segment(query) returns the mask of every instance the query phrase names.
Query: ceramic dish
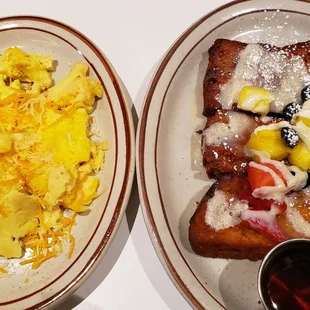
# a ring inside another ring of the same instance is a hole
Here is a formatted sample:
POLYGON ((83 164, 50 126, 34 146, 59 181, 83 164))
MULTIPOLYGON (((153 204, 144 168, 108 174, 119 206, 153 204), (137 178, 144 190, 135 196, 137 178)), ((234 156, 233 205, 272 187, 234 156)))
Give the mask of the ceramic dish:
POLYGON ((310 4, 305 1, 290 1, 273 2, 272 1, 236 1, 223 6, 200 19, 181 35, 168 51, 158 66, 147 93, 139 124, 137 143, 137 168, 139 187, 146 223, 159 257, 171 278, 179 290, 193 307, 199 309, 226 309, 233 310, 250 309, 257 310, 262 308, 257 291, 256 281, 259 264, 243 260, 208 259, 194 254, 188 242, 188 233, 189 219, 193 214, 196 206, 212 183, 201 168, 200 138, 195 132, 203 127, 205 120, 202 116, 203 104, 202 85, 208 62, 207 51, 217 38, 235 39, 246 42, 263 42, 280 45, 309 40, 310 14, 310 4))
POLYGON ((56 81, 67 74, 72 63, 79 62, 87 62, 90 67, 90 74, 95 80, 100 80, 104 88, 104 97, 98 101, 93 115, 95 120, 95 128, 110 142, 103 171, 99 175, 102 187, 106 191, 92 203, 89 213, 77 218, 77 224, 73 229, 73 234, 76 240, 76 245, 73 256, 69 261, 65 254, 49 260, 37 270, 28 270, 30 266, 21 267, 17 262, 14 272, 0 278, 0 309, 41 309, 55 306, 76 289, 87 277, 105 253, 118 227, 127 204, 130 193, 134 172, 134 131, 131 114, 129 109, 130 99, 126 97, 122 84, 109 61, 94 44, 82 34, 66 25, 48 19, 36 17, 12 17, 0 19, 0 50, 2 51, 10 46, 17 46, 28 52, 34 52, 53 56, 58 62, 57 69, 54 75, 56 81), (28 282, 24 283, 27 276, 28 282))

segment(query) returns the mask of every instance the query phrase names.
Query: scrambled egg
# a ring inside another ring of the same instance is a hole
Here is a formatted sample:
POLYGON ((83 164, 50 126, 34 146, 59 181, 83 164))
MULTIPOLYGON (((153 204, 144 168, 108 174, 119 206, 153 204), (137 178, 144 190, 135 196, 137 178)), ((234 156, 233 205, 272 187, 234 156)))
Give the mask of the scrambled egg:
POLYGON ((88 66, 83 63, 74 64, 69 75, 52 87, 52 79, 53 61, 52 57, 35 54, 28 54, 16 47, 6 49, 0 58, 0 255, 8 258, 21 257, 25 246, 33 250, 33 257, 21 264, 33 263, 33 268, 37 268, 42 262, 61 253, 63 241, 67 239, 71 244, 69 256, 73 254, 74 240, 71 231, 77 213, 87 210, 88 206, 97 195, 99 180, 94 174, 100 170, 104 162, 107 145, 106 141, 100 142, 92 140, 89 128, 91 124, 90 114, 96 99, 102 97, 103 89, 100 83, 88 76, 88 66), (65 216, 65 210, 71 210, 71 216, 65 216))

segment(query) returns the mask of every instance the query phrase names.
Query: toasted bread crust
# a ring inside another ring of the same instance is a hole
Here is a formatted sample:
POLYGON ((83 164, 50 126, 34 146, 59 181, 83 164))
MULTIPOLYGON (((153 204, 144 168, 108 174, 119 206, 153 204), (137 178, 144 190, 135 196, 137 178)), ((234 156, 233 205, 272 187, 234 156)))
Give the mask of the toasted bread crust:
POLYGON ((248 45, 237 41, 232 41, 224 39, 217 39, 209 50, 209 62, 203 85, 204 106, 204 110, 203 115, 208 116, 213 115, 217 110, 221 110, 222 108, 221 104, 217 99, 221 86, 225 84, 229 81, 234 70, 237 64, 238 60, 239 53, 248 45))
MULTIPOLYGON (((248 45, 245 43, 223 39, 217 39, 209 50, 209 61, 203 85, 204 109, 203 114, 206 116, 214 115, 215 112, 223 108, 221 104, 218 100, 218 96, 223 85, 227 83, 230 79, 238 62, 240 52, 248 45)), ((307 41, 282 47, 278 47, 265 44, 261 44, 262 47, 271 51, 284 51, 289 57, 294 56, 299 56, 303 59, 307 69, 310 73, 310 41, 307 41)))

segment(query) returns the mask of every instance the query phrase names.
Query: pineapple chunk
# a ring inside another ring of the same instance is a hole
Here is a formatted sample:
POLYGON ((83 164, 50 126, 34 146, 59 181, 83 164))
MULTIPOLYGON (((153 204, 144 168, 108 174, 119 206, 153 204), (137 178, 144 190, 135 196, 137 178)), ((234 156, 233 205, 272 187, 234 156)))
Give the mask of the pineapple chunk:
POLYGON ((306 146, 304 142, 300 142, 297 146, 293 148, 288 158, 289 163, 296 166, 300 168, 305 171, 309 170, 310 168, 310 151, 308 147, 306 146))
POLYGON ((268 91, 262 88, 254 87, 250 86, 246 86, 244 87, 243 87, 239 94, 238 102, 237 107, 242 110, 249 111, 260 114, 267 114, 270 110, 270 105, 274 98, 271 92, 268 91))
POLYGON ((296 119, 296 123, 299 123, 297 122, 302 121, 304 124, 305 125, 309 127, 310 127, 310 119, 306 117, 300 116, 299 115, 296 119))
POLYGON ((282 160, 288 156, 291 150, 290 148, 285 145, 282 141, 281 134, 280 130, 263 130, 253 133, 251 137, 246 146, 249 149, 260 151, 264 151, 269 153, 271 159, 278 160, 282 160))

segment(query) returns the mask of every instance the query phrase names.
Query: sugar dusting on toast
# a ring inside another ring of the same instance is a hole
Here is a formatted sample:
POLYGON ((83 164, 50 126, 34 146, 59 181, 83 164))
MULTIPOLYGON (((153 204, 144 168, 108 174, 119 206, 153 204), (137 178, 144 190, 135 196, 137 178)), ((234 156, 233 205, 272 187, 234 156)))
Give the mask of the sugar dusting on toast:
POLYGON ((227 111, 228 119, 228 123, 221 122, 217 122, 213 124, 209 127, 203 130, 203 149, 208 146, 215 145, 221 145, 226 148, 230 148, 238 143, 243 137, 245 132, 249 130, 253 130, 255 121, 254 119, 244 114, 239 113, 234 111, 227 111))
MULTIPOLYGON (((288 207, 286 213, 286 217, 287 219, 294 229, 296 231, 306 237, 310 238, 310 224, 300 213, 295 207, 296 203, 297 205, 298 194, 294 193, 292 193, 286 197, 286 203, 288 207)), ((306 189, 302 191, 305 192, 307 197, 309 194, 309 189, 306 189)))
POLYGON ((208 210, 206 213, 205 218, 206 224, 213 228, 215 230, 220 230, 229 228, 238 224, 241 222, 240 217, 241 212, 249 208, 248 203, 239 201, 237 198, 228 199, 226 193, 220 190, 216 190, 213 197, 209 200, 208 205, 208 210))
POLYGON ((252 44, 248 44, 243 51, 240 52, 236 67, 228 83, 223 85, 219 94, 218 99, 224 108, 231 108, 233 103, 237 102, 239 93, 244 86, 253 86, 260 87, 272 91, 275 99, 272 105, 271 111, 276 112, 281 112, 286 104, 294 101, 298 101, 299 97, 297 96, 305 85, 310 84, 310 75, 306 67, 303 59, 299 56, 290 56, 286 50, 278 49, 268 45, 252 44))

